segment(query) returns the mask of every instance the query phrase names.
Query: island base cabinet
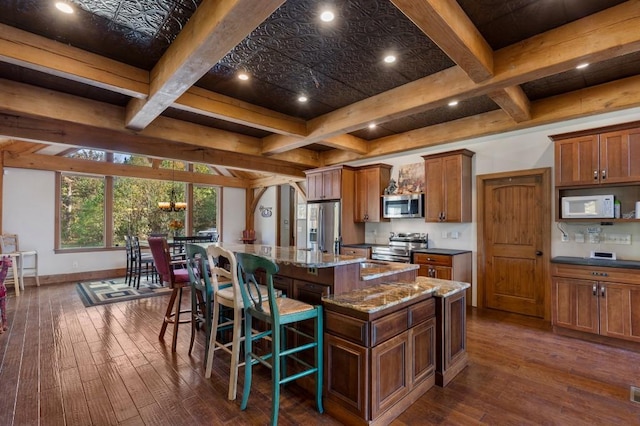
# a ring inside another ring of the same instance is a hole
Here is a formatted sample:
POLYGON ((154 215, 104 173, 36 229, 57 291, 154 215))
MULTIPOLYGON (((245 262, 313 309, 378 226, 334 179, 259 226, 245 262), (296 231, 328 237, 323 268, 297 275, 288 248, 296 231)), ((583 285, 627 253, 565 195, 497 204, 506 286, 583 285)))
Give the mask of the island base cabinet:
POLYGON ((437 334, 436 338, 437 352, 437 359, 435 381, 438 386, 444 387, 461 371, 468 365, 468 357, 466 349, 466 311, 465 292, 460 292, 447 297, 435 297, 436 301, 437 334))
POLYGON ((370 322, 364 321, 327 310, 325 341, 325 409, 334 417, 346 424, 387 425, 435 384, 436 348, 436 329, 435 308, 432 299, 370 322), (392 331, 405 329, 394 336, 392 331), (402 324, 392 328, 391 324, 402 324))

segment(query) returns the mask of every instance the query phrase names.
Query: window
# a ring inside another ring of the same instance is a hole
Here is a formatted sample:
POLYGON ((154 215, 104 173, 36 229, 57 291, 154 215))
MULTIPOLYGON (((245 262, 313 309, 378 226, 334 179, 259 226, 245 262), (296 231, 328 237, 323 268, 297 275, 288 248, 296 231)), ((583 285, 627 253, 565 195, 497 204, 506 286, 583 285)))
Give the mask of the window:
POLYGON ((213 232, 213 229, 217 234, 218 222, 218 188, 212 186, 194 185, 193 190, 193 203, 192 212, 193 224, 192 228, 195 235, 200 231, 209 231, 213 232))
MULTIPOLYGON (((219 187, 200 184, 186 184, 172 180, 163 180, 128 177, 94 176, 59 173, 60 185, 58 233, 61 237, 57 249, 98 249, 124 246, 124 235, 137 235, 144 239, 152 233, 190 235, 196 235, 200 231, 218 234, 219 215, 219 187), (172 190, 175 194, 175 201, 187 201, 188 211, 176 212, 163 212, 158 207, 158 202, 170 200, 172 190), (169 223, 173 221, 178 221, 185 226, 181 229, 171 229, 169 223)), ((146 158, 120 155, 119 159, 114 158, 114 162, 136 166, 149 164, 146 158)), ((101 160, 102 156, 93 152, 76 152, 76 158, 101 160)), ((159 164, 160 168, 174 168, 172 160, 164 160, 159 164)), ((176 162, 175 170, 185 169, 187 164, 176 162)), ((203 171, 211 170, 205 167, 203 171)), ((195 169, 200 172, 196 164, 195 169)))
POLYGON ((62 174, 60 190, 60 248, 105 247, 105 178, 86 176, 62 174))

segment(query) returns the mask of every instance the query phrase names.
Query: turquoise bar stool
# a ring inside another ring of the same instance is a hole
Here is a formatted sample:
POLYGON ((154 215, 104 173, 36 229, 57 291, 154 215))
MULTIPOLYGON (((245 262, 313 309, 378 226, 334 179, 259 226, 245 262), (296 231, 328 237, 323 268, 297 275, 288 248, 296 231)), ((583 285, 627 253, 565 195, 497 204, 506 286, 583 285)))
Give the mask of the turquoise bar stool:
POLYGON ((251 388, 252 374, 252 367, 259 363, 271 369, 272 375, 272 407, 271 424, 277 426, 280 395, 280 386, 305 376, 315 375, 316 389, 316 404, 319 412, 323 414, 322 395, 323 365, 323 318, 322 307, 312 305, 284 297, 278 297, 273 285, 273 275, 277 273, 279 267, 271 260, 250 253, 236 253, 238 265, 238 277, 245 309, 245 377, 241 410, 246 409, 251 388), (262 339, 271 339, 271 352, 260 354, 253 351, 253 342, 262 339), (313 322, 313 335, 304 331, 299 327, 295 327, 294 323, 308 320, 313 322), (288 340, 303 342, 299 345, 287 347, 284 342, 287 330, 300 338, 288 340), (252 333, 252 323, 254 319, 264 322, 268 326, 266 331, 252 333), (315 365, 310 364, 298 356, 301 351, 313 350, 315 365), (269 290, 266 298, 261 294, 256 275, 265 277, 265 284, 269 290), (287 375, 286 362, 291 359, 296 365, 291 375, 287 375))

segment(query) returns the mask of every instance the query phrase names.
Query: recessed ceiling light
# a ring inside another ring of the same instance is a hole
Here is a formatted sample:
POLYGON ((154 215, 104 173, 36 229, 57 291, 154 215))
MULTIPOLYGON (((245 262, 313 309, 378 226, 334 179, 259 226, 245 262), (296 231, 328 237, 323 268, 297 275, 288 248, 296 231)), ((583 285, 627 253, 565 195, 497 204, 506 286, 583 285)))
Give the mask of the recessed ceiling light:
POLYGON ((454 101, 456 100, 450 102, 449 101, 448 106, 452 107, 458 105, 458 101, 454 101))
POLYGON ((396 61, 396 57, 393 55, 388 55, 384 57, 384 62, 387 63, 394 63, 396 61))
POLYGON ((373 129, 377 127, 378 126, 374 123, 371 123, 368 125, 369 129, 373 129))
POLYGON ((329 10, 326 10, 321 13, 320 18, 323 22, 330 22, 334 20, 335 16, 333 12, 329 10))
POLYGON ((582 63, 578 65, 577 64, 576 69, 583 69, 589 66, 589 63, 582 63))
POLYGON ((307 102, 308 100, 308 98, 306 96, 302 95, 298 97, 298 101, 302 103, 307 102))
POLYGON ((249 75, 248 74, 244 72, 240 72, 237 77, 238 77, 238 79, 245 81, 249 79, 249 75))
POLYGON ((58 1, 55 3, 55 7, 60 11, 67 14, 70 14, 74 12, 74 10, 70 4, 68 2, 64 1, 58 1))

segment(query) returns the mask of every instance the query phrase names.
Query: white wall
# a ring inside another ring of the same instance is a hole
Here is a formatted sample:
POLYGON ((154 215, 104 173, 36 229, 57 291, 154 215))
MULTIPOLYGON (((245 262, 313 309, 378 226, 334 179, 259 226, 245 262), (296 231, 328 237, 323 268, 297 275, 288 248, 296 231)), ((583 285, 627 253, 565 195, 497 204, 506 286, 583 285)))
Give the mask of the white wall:
MULTIPOLYGON (((475 305, 477 274, 476 266, 477 246, 476 175, 549 167, 554 167, 553 143, 548 136, 638 120, 640 113, 640 107, 626 111, 606 114, 514 132, 474 139, 418 151, 408 155, 352 164, 359 165, 382 162, 393 165, 392 178, 398 180, 398 170, 401 165, 424 162, 422 155, 465 148, 475 152, 473 159, 472 196, 473 222, 462 224, 426 223, 421 219, 397 219, 387 223, 367 223, 365 238, 367 243, 387 244, 390 232, 420 232, 429 234, 429 246, 439 248, 465 249, 473 251, 473 299, 475 305), (448 233, 456 231, 460 234, 458 239, 442 238, 443 233, 448 233)), ((564 225, 572 236, 571 242, 561 243, 561 232, 556 228, 554 190, 548 195, 552 201, 552 239, 551 256, 589 256, 591 250, 609 250, 617 252, 618 258, 640 260, 640 224, 636 223, 618 224, 606 227, 602 232, 632 234, 632 245, 618 245, 579 243, 574 242, 573 234, 594 224, 564 225)))
POLYGON ((260 199, 254 213, 255 220, 256 240, 255 244, 270 245, 275 245, 277 240, 276 235, 278 207, 277 202, 277 186, 272 186, 266 190, 260 199), (271 217, 262 217, 260 207, 271 209, 272 213, 271 217))
POLYGON ((246 216, 245 212, 246 190, 238 188, 223 188, 222 193, 222 205, 221 230, 221 241, 231 243, 239 243, 242 237, 242 232, 245 228, 246 216))

